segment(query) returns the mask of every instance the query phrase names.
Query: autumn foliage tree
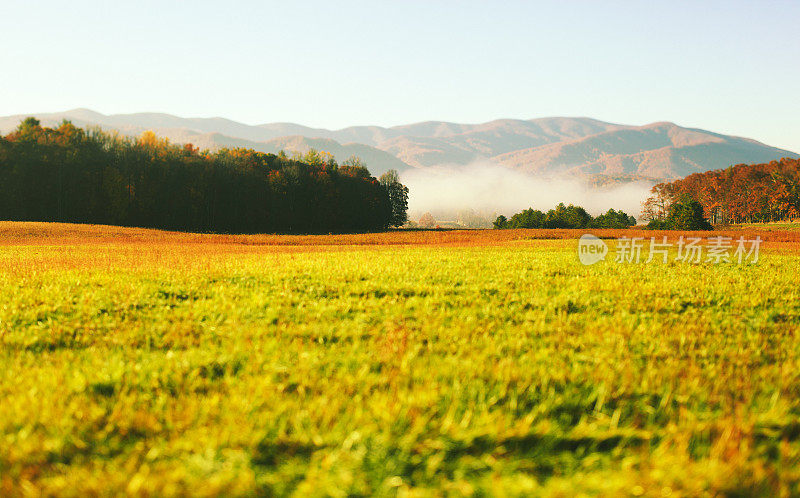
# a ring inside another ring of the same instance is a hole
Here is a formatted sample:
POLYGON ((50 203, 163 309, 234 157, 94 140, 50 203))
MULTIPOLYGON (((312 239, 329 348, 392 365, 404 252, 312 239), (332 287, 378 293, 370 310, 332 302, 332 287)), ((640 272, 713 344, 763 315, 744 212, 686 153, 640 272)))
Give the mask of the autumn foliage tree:
POLYGON ((426 212, 419 218, 418 225, 422 228, 426 228, 428 229, 436 227, 436 221, 430 212, 426 212))
POLYGON ((664 220, 670 211, 670 206, 679 199, 687 198, 698 203, 702 208, 704 217, 713 224, 753 222, 768 222, 800 218, 800 159, 785 158, 780 160, 762 164, 732 166, 725 169, 693 174, 679 180, 658 184, 651 189, 652 196, 644 202, 642 217, 647 220, 664 220))

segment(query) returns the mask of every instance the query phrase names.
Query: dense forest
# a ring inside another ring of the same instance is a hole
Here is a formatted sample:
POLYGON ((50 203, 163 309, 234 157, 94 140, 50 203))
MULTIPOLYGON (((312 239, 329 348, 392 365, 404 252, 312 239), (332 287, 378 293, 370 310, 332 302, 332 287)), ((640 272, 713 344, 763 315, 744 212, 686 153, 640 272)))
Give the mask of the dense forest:
POLYGON ((301 157, 260 153, 249 149, 224 149, 217 152, 200 151, 190 145, 177 146, 148 132, 136 140, 95 130, 83 130, 66 121, 56 128, 43 128, 34 118, 28 118, 15 131, 0 139, 0 219, 20 221, 52 221, 117 225, 193 231, 250 233, 263 232, 308 233, 382 230, 404 218, 405 205, 393 208, 390 194, 396 203, 406 200, 407 191, 394 184, 396 175, 381 182, 374 178, 356 157, 340 165, 331 156, 313 150, 301 157))
POLYGON ((738 165, 724 169, 693 174, 685 178, 671 182, 660 183, 652 188, 652 196, 645 201, 642 217, 647 220, 665 221, 670 215, 672 204, 680 201, 683 205, 693 201, 702 206, 703 217, 714 224, 781 221, 800 217, 800 159, 784 159, 764 164, 738 165))
POLYGON ((578 229, 595 228, 625 228, 636 225, 636 219, 623 212, 611 209, 607 212, 596 217, 592 217, 583 207, 570 205, 566 206, 561 202, 556 208, 550 210, 546 213, 530 208, 514 215, 509 219, 502 215, 498 216, 494 223, 494 229, 531 228, 545 228, 549 229, 564 228, 578 229))

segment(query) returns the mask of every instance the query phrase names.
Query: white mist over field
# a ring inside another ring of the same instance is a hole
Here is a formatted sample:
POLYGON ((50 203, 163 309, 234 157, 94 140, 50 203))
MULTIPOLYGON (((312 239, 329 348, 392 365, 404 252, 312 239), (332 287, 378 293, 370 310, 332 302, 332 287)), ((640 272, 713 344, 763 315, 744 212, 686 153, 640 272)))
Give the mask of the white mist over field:
POLYGON ((560 202, 582 206, 592 215, 598 215, 611 208, 638 217, 641 211, 641 204, 649 195, 650 183, 631 183, 608 187, 591 187, 580 179, 571 178, 539 177, 535 174, 517 171, 492 163, 478 163, 465 166, 406 170, 400 179, 409 189, 409 210, 412 217, 425 212, 453 212, 468 209, 483 213, 495 213, 509 216, 530 207, 544 211, 554 208, 560 202))

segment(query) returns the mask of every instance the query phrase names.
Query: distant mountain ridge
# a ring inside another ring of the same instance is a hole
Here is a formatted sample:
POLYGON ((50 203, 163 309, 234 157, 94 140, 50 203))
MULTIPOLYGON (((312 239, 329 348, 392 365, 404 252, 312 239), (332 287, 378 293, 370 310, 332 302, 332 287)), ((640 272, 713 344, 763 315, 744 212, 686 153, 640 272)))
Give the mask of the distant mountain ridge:
MULTIPOLYGON (((292 123, 275 123, 249 125, 223 118, 184 118, 162 113, 146 113, 106 115, 87 109, 76 109, 59 113, 34 114, 45 125, 52 126, 67 118, 79 126, 95 126, 133 136, 149 130, 178 143, 192 143, 200 148, 247 147, 274 154, 280 150, 304 152, 311 148, 328 151, 342 161, 355 154, 366 161, 372 173, 378 175, 389 169, 403 170, 446 165, 455 167, 480 162, 495 163, 512 169, 543 175, 557 175, 625 177, 637 176, 658 179, 670 179, 741 163, 766 162, 784 157, 799 158, 797 153, 768 146, 755 140, 724 135, 665 122, 636 126, 609 123, 586 117, 555 117, 526 120, 501 119, 479 124, 467 124, 433 121, 391 127, 355 126, 337 130, 314 128, 292 123)), ((27 114, 0 118, 0 133, 9 133, 27 114)))

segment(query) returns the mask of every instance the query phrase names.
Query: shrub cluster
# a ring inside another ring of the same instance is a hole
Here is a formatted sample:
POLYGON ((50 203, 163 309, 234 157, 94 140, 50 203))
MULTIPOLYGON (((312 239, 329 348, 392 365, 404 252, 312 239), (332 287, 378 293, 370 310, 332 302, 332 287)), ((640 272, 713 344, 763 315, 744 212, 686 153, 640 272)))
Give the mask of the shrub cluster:
POLYGON ((549 229, 566 228, 578 229, 595 228, 627 228, 636 224, 636 219, 623 212, 612 209, 596 217, 592 217, 583 207, 570 205, 566 206, 561 202, 555 209, 551 209, 546 213, 530 208, 514 215, 509 219, 502 215, 498 216, 494 223, 494 229, 533 228, 545 228, 549 229))

